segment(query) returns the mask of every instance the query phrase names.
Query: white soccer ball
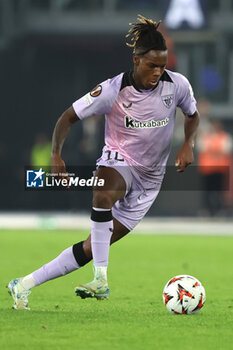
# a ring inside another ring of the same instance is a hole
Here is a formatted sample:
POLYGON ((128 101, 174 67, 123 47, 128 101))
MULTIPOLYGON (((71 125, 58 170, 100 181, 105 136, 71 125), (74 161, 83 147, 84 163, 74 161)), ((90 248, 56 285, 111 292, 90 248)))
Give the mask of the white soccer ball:
POLYGON ((163 301, 167 309, 171 312, 175 314, 194 314, 200 311, 200 310, 204 305, 206 298, 205 290, 203 286, 199 280, 192 276, 186 275, 178 275, 169 280, 165 286, 163 292, 163 301))

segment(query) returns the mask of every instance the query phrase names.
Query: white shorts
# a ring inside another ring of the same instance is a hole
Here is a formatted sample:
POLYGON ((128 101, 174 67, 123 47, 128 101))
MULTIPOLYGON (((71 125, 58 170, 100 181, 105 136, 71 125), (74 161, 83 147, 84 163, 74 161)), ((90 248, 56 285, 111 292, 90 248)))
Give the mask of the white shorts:
POLYGON ((109 151, 106 146, 103 149, 102 157, 97 160, 97 168, 100 166, 111 167, 118 171, 124 179, 126 183, 126 192, 124 198, 117 201, 114 205, 112 209, 112 216, 116 219, 127 228, 131 231, 142 219, 148 211, 155 200, 160 190, 162 180, 157 183, 152 183, 144 180, 139 177, 132 167, 130 167, 119 153, 114 151, 109 151))

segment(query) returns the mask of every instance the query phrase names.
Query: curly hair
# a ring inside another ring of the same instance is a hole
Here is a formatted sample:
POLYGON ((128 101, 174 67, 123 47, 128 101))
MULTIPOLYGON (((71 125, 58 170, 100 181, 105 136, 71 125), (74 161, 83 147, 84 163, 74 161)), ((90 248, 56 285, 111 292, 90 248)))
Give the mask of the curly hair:
POLYGON ((126 46, 133 47, 133 53, 139 55, 143 55, 151 50, 157 50, 166 51, 167 49, 166 42, 162 34, 157 30, 161 22, 161 20, 157 23, 150 19, 148 19, 143 16, 139 14, 137 18, 139 22, 131 23, 128 24, 132 26, 129 30, 125 38, 131 37, 131 40, 133 43, 126 42, 126 46))

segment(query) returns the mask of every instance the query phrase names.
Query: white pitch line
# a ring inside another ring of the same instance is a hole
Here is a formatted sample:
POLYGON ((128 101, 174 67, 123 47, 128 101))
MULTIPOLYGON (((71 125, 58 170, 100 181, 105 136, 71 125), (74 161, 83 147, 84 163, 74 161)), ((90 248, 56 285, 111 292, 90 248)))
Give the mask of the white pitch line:
MULTIPOLYGON (((233 235, 233 220, 222 219, 212 218, 214 219, 206 218, 153 218, 144 218, 140 224, 134 229, 133 233, 158 234, 203 235, 233 235)), ((60 229, 77 229, 90 230, 90 219, 88 214, 68 214, 63 212, 61 213, 21 213, 0 213, 0 229, 11 229, 15 230, 20 229, 43 229, 47 230, 60 229)))
POLYGON ((207 220, 199 218, 184 218, 176 218, 174 219, 170 218, 166 219, 156 218, 147 218, 135 228, 135 232, 143 232, 153 234, 176 234, 185 235, 189 234, 198 235, 233 235, 233 221, 227 221, 223 222, 222 220, 212 219, 207 220))

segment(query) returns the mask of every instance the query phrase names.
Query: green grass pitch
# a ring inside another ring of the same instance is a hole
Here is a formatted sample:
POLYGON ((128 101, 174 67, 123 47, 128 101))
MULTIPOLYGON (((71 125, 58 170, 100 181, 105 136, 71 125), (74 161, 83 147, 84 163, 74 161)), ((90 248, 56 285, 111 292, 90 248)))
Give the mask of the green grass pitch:
POLYGON ((217 350, 224 349, 233 349, 233 237, 153 235, 131 234, 111 247, 109 270, 110 299, 102 301, 88 299, 82 300, 74 295, 74 288, 77 284, 92 281, 92 265, 90 264, 82 269, 33 289, 30 299, 31 311, 21 311, 11 310, 12 298, 8 295, 5 286, 9 280, 29 273, 58 255, 62 250, 86 237, 87 233, 71 231, 0 231, 0 274, 1 278, 0 299, 0 350, 28 350, 58 350, 79 349, 108 350, 179 349, 217 350), (207 299, 205 306, 198 315, 173 315, 168 312, 162 302, 162 291, 165 283, 176 274, 190 274, 200 279, 206 289, 207 299))

